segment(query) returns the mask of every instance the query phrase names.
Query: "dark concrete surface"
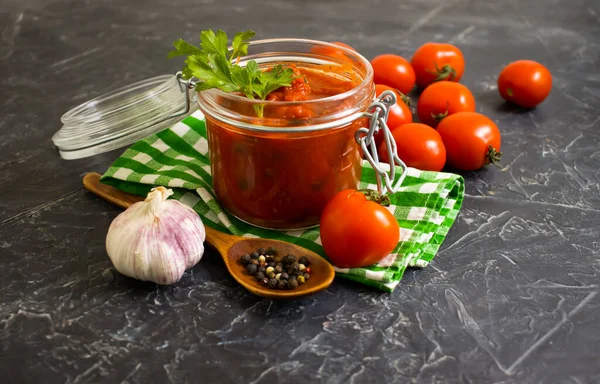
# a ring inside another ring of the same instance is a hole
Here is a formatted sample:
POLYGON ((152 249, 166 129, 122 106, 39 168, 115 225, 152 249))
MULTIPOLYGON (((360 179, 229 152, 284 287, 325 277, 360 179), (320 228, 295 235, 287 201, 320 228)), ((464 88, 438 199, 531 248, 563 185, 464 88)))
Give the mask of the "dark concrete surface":
POLYGON ((600 2, 593 0, 531 0, 487 1, 466 0, 292 1, 147 1, 0 0, 0 381, 6 383, 600 383, 600 64, 600 2), (297 302, 271 302, 257 299, 236 285, 213 250, 175 286, 162 287, 130 280, 113 271, 103 244, 109 224, 120 211, 81 189, 81 177, 88 171, 103 172, 122 150, 78 161, 62 161, 52 144, 51 135, 60 128, 60 116, 72 106, 127 83, 178 70, 178 62, 164 60, 172 42, 180 37, 195 39, 200 29, 221 28, 231 33, 244 29, 256 29, 259 38, 304 37, 349 43, 369 58, 388 51, 409 57, 424 41, 449 41, 459 46, 468 59, 464 82, 476 96, 478 110, 495 120, 503 133, 503 166, 466 174, 467 193, 461 214, 431 267, 408 272, 394 294, 385 294, 341 280, 325 292, 297 302), (496 76, 506 63, 523 58, 541 61, 553 72, 554 88, 546 103, 529 112, 505 105, 496 91, 496 76))

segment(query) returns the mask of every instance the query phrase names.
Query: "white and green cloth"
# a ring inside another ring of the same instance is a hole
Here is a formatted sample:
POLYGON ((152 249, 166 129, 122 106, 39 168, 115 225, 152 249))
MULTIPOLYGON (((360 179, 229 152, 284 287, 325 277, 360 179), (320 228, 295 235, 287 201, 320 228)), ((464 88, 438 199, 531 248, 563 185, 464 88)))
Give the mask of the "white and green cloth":
MULTIPOLYGON (((159 185, 172 188, 175 192, 172 197, 190 206, 202 217, 204 224, 218 230, 242 236, 278 239, 298 244, 325 257, 320 241, 319 228, 283 232, 263 229, 242 222, 224 211, 214 197, 208 153, 208 146, 204 116, 198 111, 172 127, 138 142, 125 151, 111 166, 102 177, 101 181, 123 191, 144 196, 155 186, 159 185)), ((392 293, 407 267, 425 268, 434 257, 458 214, 464 195, 464 183, 461 176, 449 173, 420 171, 409 167, 408 173, 399 191, 391 196, 392 205, 388 208, 395 216, 401 229, 401 241, 391 255, 378 265, 365 268, 336 269, 337 276, 348 278, 392 293)), ((360 188, 377 189, 375 175, 369 163, 364 161, 360 188)))

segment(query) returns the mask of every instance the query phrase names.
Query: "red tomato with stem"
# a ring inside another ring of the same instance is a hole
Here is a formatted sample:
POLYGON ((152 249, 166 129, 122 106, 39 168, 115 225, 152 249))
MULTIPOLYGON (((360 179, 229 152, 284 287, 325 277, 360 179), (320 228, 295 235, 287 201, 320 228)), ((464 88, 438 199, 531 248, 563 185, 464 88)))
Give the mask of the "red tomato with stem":
POLYGON ((327 204, 322 213, 320 221, 320 230, 321 242, 327 256, 336 266, 344 268, 363 267, 375 264, 389 255, 396 247, 400 239, 400 231, 398 223, 392 214, 382 204, 389 203, 389 197, 380 195, 375 191, 368 191, 348 189, 336 194, 327 204))
POLYGON ((374 82, 377 84, 383 84, 396 89, 400 92, 405 94, 411 91, 415 84, 415 73, 411 65, 407 60, 400 56, 391 54, 385 54, 375 57, 370 61, 374 71, 374 82))
MULTIPOLYGON (((387 124, 390 130, 399 126, 413 122, 412 121, 412 112, 409 107, 410 103, 410 99, 396 90, 388 86, 380 84, 376 84, 376 96, 379 97, 383 92, 387 90, 395 92, 397 100, 396 104, 395 104, 388 109, 388 117, 387 124)), ((383 140, 383 132, 380 131, 374 136, 377 147, 380 145, 383 140)))
POLYGON ((465 62, 463 54, 456 46, 445 43, 438 43, 428 42, 417 49, 412 58, 411 63, 415 73, 417 86, 424 88, 435 82, 443 80, 457 82, 461 79, 464 72, 465 62))
POLYGON ((445 145, 448 165, 458 170, 467 171, 473 171, 481 168, 488 164, 499 162, 501 155, 501 135, 495 123, 487 117, 481 114, 472 112, 462 112, 447 117, 440 122, 437 129, 445 145))
POLYGON ((528 60, 520 60, 508 64, 501 72, 498 79, 498 89, 500 94, 505 100, 526 108, 532 108, 544 101, 551 92, 552 84, 552 77, 550 71, 543 65, 534 61, 528 60))
POLYGON ((417 112, 420 122, 435 128, 443 118, 459 112, 474 112, 476 108, 475 100, 472 94, 467 87, 459 83, 445 81, 441 81, 433 84, 426 88, 420 95, 417 106, 417 112))
MULTIPOLYGON (((407 166, 428 171, 440 171, 444 167, 446 160, 446 150, 440 134, 434 129, 424 124, 418 123, 412 123, 400 126, 392 130, 392 135, 397 147, 397 151, 399 158, 405 162, 407 166)), ((382 144, 379 148, 379 156, 382 162, 389 162, 388 150, 386 145, 382 144)))

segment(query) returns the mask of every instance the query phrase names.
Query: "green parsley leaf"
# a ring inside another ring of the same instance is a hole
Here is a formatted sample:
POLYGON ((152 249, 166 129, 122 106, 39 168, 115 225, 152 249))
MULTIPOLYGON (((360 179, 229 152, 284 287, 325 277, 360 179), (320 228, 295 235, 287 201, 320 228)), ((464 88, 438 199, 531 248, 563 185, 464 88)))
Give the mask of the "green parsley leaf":
POLYGON ((260 98, 264 100, 269 93, 283 86, 290 86, 293 79, 293 72, 290 68, 285 68, 280 64, 278 64, 269 71, 260 71, 260 74, 258 76, 259 81, 263 86, 256 92, 260 98))
MULTIPOLYGON (((248 61, 244 67, 238 65, 239 58, 248 54, 248 40, 254 36, 255 32, 251 31, 239 32, 233 37, 232 47, 228 49, 228 38, 225 32, 221 30, 215 32, 209 29, 201 32, 199 47, 180 39, 174 42, 175 50, 168 53, 168 59, 180 56, 187 56, 182 71, 184 79, 197 78, 196 89, 200 91, 215 88, 228 92, 240 92, 250 99, 257 99, 265 100, 269 93, 283 86, 290 86, 294 76, 292 69, 279 64, 268 71, 262 71, 254 60, 248 61)), ((255 107, 258 115, 262 117, 264 104, 255 107)))
POLYGON ((187 55, 200 54, 203 52, 199 48, 192 45, 186 42, 182 39, 175 41, 174 44, 176 50, 169 52, 168 57, 166 58, 170 59, 178 56, 187 55))
POLYGON ((214 71, 209 61, 205 60, 197 56, 189 56, 186 60, 186 68, 184 68, 184 77, 188 78, 195 77, 203 80, 197 83, 196 88, 199 90, 204 90, 214 88, 218 88, 224 91, 230 92, 237 91, 238 87, 230 82, 229 79, 220 72, 214 71), (190 74, 193 76, 188 76, 190 74))
POLYGON ((218 30, 216 34, 211 30, 206 30, 201 32, 200 37, 200 46, 205 53, 208 54, 222 55, 223 52, 227 52, 227 44, 228 40, 227 36, 224 31, 218 30))
POLYGON ((233 49, 231 57, 231 60, 242 56, 247 55, 248 49, 248 40, 255 35, 254 31, 248 30, 250 31, 240 32, 235 35, 232 41, 232 45, 233 49))
POLYGON ((232 69, 232 77, 235 83, 239 84, 240 88, 248 98, 252 99, 256 98, 253 89, 253 80, 252 75, 250 72, 239 66, 233 66, 232 69))

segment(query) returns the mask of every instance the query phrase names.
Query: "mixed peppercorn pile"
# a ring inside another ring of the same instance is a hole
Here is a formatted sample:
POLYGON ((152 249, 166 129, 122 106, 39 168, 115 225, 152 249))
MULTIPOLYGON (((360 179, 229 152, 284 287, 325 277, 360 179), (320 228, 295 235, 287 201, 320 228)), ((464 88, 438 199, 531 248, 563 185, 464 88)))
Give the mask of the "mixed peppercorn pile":
POLYGON ((240 261, 245 266, 248 273, 252 276, 260 283, 272 289, 278 289, 283 290, 290 289, 294 289, 303 284, 310 279, 311 270, 309 266, 310 262, 306 256, 297 258, 290 254, 280 257, 275 249, 271 248, 267 250, 260 248, 251 253, 247 253, 241 256, 240 261))

